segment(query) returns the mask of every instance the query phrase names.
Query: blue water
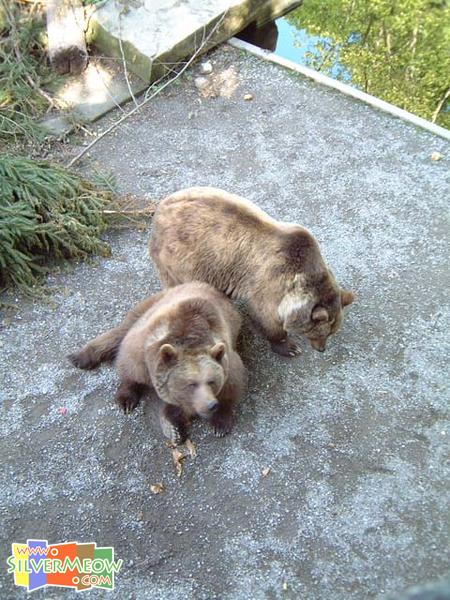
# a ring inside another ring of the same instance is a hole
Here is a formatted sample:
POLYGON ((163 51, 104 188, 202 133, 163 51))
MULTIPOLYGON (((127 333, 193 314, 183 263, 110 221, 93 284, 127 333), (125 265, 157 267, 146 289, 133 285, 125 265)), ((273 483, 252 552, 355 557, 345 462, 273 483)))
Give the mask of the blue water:
MULTIPOLYGON (((332 41, 326 38, 312 35, 305 30, 292 26, 289 22, 282 18, 275 21, 279 30, 278 39, 275 54, 307 67, 312 67, 311 62, 312 57, 320 60, 321 54, 318 44, 332 45, 332 41)), ((351 84, 351 75, 339 61, 339 46, 335 51, 335 59, 331 72, 332 77, 341 81, 351 84)))

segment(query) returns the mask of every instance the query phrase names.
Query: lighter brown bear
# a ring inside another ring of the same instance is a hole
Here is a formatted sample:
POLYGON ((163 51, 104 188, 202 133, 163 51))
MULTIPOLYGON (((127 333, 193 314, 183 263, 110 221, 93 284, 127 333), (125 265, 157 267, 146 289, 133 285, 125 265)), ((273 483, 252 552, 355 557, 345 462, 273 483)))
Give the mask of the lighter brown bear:
POLYGON ((284 356, 293 356, 300 352, 295 340, 304 334, 316 350, 323 351, 329 336, 337 332, 342 322, 344 307, 354 301, 354 294, 340 288, 321 255, 318 244, 310 232, 298 225, 276 221, 248 200, 215 188, 200 187, 182 190, 162 200, 156 211, 150 247, 150 253, 158 269, 163 285, 167 287, 193 280, 204 281, 230 296, 246 300, 255 319, 261 326, 274 351, 284 356))
POLYGON ((121 324, 92 340, 79 351, 69 356, 72 363, 81 369, 93 369, 103 362, 114 360, 121 380, 116 399, 126 413, 133 410, 149 387, 153 387, 162 401, 160 420, 164 434, 175 443, 182 443, 188 435, 188 428, 193 417, 198 416, 208 419, 217 435, 221 436, 231 432, 234 419, 234 405, 245 395, 247 378, 245 368, 236 350, 236 343, 241 324, 240 316, 226 296, 204 283, 194 282, 171 288, 148 298, 129 312, 121 324))

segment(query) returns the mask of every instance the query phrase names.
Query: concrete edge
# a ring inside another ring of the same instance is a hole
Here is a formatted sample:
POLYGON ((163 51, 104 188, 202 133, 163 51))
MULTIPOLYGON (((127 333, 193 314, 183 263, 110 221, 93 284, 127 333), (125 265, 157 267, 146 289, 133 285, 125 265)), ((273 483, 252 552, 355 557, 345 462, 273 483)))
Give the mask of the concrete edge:
POLYGON ((265 60, 274 63, 298 73, 313 80, 318 83, 334 89, 344 94, 354 98, 421 128, 450 141, 450 130, 445 129, 411 113, 387 102, 313 70, 307 67, 302 66, 290 60, 279 56, 269 51, 260 48, 242 40, 234 37, 227 41, 233 47, 239 49, 244 50, 265 60))

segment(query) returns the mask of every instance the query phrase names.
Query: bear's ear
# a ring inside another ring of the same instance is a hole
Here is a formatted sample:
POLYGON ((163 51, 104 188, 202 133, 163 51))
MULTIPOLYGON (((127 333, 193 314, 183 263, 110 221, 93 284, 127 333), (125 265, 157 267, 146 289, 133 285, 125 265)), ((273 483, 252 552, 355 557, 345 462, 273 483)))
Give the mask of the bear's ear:
POLYGON ((221 362, 225 354, 225 352, 226 348, 224 342, 220 342, 216 344, 210 349, 210 354, 212 358, 216 360, 217 362, 221 362))
POLYGON ((355 294, 352 292, 347 290, 341 289, 340 293, 341 299, 341 303, 342 307, 344 307, 352 303, 356 298, 355 294))
POLYGON ((163 344, 159 350, 159 357, 162 362, 167 366, 174 365, 177 360, 178 356, 178 352, 176 348, 169 344, 163 344))

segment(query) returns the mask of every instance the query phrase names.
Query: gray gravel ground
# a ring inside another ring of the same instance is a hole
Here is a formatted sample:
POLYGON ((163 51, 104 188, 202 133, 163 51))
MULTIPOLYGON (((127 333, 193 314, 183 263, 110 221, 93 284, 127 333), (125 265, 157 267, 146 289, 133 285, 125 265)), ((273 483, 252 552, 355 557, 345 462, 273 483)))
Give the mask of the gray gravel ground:
MULTIPOLYGON (((88 171, 98 168, 115 175, 121 190, 158 198, 180 188, 195 185, 214 185, 250 198, 276 218, 302 223, 315 234, 340 283, 359 294, 342 329, 322 355, 305 346, 301 357, 289 361, 271 353, 265 341, 246 322, 241 353, 250 373, 249 395, 239 410, 236 428, 228 438, 218 439, 200 422, 192 430, 199 457, 186 461, 183 478, 177 479, 155 418, 155 401, 140 406, 132 416, 123 416, 111 400, 118 380, 109 367, 94 373, 77 372, 65 359, 66 354, 120 319, 133 303, 161 287, 145 250, 150 231, 125 230, 108 234, 113 258, 80 265, 49 279, 62 289, 54 295, 58 308, 18 298, 19 310, 1 329, 1 455, 4 463, 1 487, 2 558, 9 553, 11 542, 36 537, 55 542, 74 540, 114 546, 124 565, 110 599, 270 599, 343 600, 377 598, 444 576, 448 569, 449 525, 450 426, 448 396, 448 217, 450 145, 445 141, 258 59, 226 47, 211 54, 215 74, 233 66, 240 82, 232 97, 200 98, 191 73, 93 149, 83 168, 88 171), (162 481, 166 491, 152 496, 149 485, 162 481), (445 155, 442 161, 429 160, 435 150, 445 155)), ((1 598, 26 597, 1 567, 1 598)), ((70 593, 56 588, 35 593, 35 597, 61 598, 70 593)), ((89 591, 89 598, 105 597, 105 592, 89 591)), ((117 113, 97 125, 103 128, 117 113)))

